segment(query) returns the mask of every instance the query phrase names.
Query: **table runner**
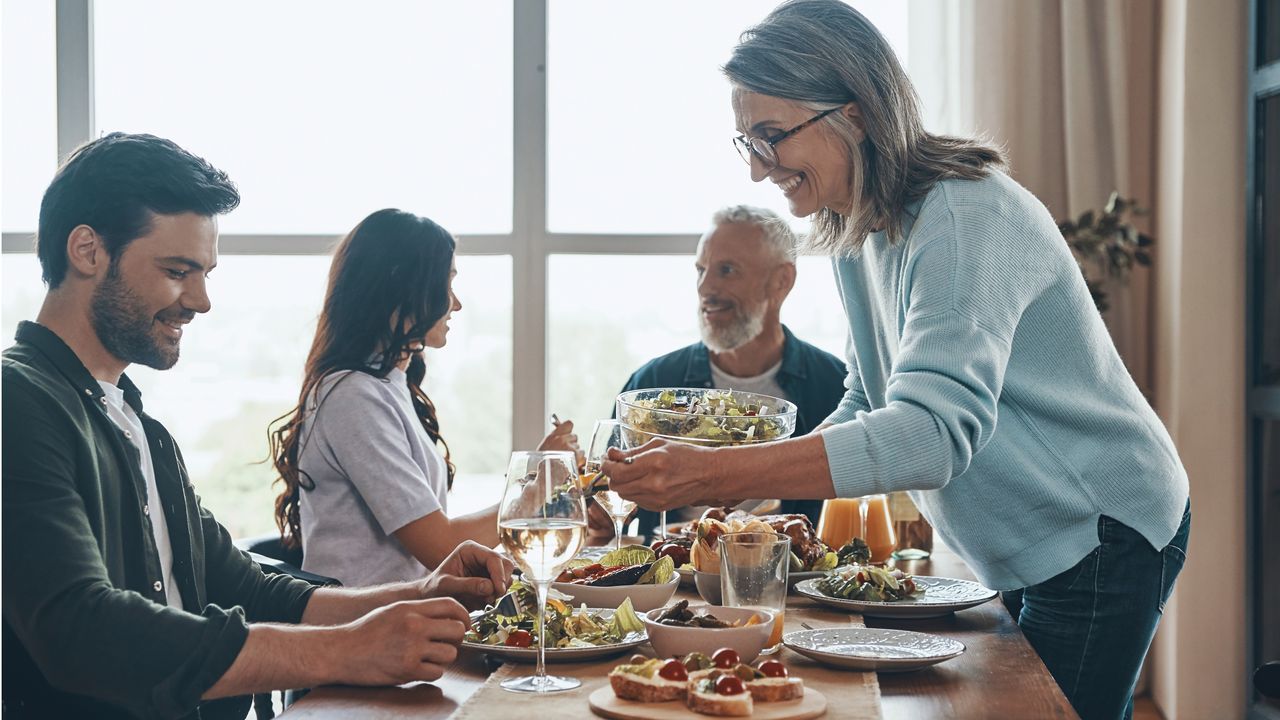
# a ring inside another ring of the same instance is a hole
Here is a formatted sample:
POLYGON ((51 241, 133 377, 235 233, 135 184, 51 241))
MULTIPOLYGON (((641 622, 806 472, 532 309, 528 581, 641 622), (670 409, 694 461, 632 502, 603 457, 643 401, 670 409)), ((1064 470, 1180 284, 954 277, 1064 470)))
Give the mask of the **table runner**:
MULTIPOLYGON (((627 660, 632 650, 618 656, 584 663, 548 664, 548 673, 576 677, 582 681, 582 686, 574 690, 541 697, 504 691, 499 684, 508 678, 533 673, 533 664, 506 663, 494 672, 477 692, 451 716, 455 720, 516 720, 536 713, 538 720, 557 720, 561 718, 595 717, 588 704, 588 697, 598 688, 608 684, 607 675, 612 668, 627 660)), ((795 676, 803 679, 807 688, 814 688, 826 697, 829 709, 824 717, 854 718, 876 720, 881 718, 879 685, 875 673, 831 669, 784 647, 775 657, 785 663, 795 676)), ((865 627, 861 616, 824 607, 792 593, 788 598, 784 627, 787 632, 804 629, 800 624, 805 621, 814 628, 833 627, 865 627)), ((682 591, 676 596, 698 604, 698 597, 682 591)), ((648 645, 635 649, 644 654, 653 654, 648 645)))

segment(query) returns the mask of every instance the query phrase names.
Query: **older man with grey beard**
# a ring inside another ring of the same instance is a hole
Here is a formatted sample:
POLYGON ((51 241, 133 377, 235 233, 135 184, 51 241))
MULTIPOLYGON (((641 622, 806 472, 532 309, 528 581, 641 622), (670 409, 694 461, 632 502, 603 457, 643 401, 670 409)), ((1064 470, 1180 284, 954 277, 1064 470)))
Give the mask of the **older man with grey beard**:
MULTIPOLYGON (((797 238, 783 219, 767 209, 741 205, 722 209, 713 216, 711 228, 699 241, 695 262, 699 300, 698 313, 701 341, 651 360, 633 373, 623 391, 663 387, 681 387, 731 389, 761 393, 790 400, 798 406, 796 435, 805 435, 833 411, 844 392, 845 364, 835 356, 797 338, 780 321, 781 306, 796 282, 797 238)), ((816 527, 821 507, 821 500, 789 500, 783 502, 779 512, 807 514, 816 527)), ((647 534, 656 526, 658 513, 640 510, 640 533, 647 534)), ((687 519, 700 513, 700 508, 684 508, 669 512, 670 519, 687 519)))

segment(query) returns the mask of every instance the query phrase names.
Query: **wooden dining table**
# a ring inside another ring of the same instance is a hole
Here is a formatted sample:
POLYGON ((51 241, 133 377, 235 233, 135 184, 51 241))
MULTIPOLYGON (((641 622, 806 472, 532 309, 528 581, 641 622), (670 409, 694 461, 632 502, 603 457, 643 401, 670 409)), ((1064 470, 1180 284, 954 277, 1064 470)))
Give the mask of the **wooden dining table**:
MULTIPOLYGON (((1078 718, 1069 703, 998 597, 994 601, 941 618, 915 620, 864 618, 868 627, 909 629, 959 639, 967 648, 961 656, 925 669, 904 673, 880 673, 881 713, 886 720, 932 718, 1078 718)), ((479 689, 495 665, 481 653, 464 650, 442 678, 432 683, 413 683, 396 687, 373 688, 338 686, 317 688, 286 710, 282 717, 292 720, 334 720, 352 718, 384 720, 448 718, 479 689)), ((972 572, 955 553, 944 547, 936 547, 932 556, 925 560, 896 561, 896 566, 912 574, 974 579, 972 572)), ((813 602, 793 594, 787 604, 813 602)), ((827 717, 842 717, 837 708, 828 708, 827 717)))

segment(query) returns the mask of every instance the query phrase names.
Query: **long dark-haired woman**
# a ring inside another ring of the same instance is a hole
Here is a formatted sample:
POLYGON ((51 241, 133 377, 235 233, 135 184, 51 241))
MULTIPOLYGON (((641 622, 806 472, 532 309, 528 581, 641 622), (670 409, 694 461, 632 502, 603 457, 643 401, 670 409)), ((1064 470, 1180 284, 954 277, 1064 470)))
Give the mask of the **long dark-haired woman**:
POLYGON ((1169 435, 1125 369, 1053 219, 1042 204, 1001 170, 1001 152, 975 140, 935 135, 923 127, 914 89, 886 40, 860 13, 838 0, 792 0, 745 33, 726 64, 737 127, 736 145, 755 181, 769 180, 786 197, 793 215, 814 217, 812 246, 831 254, 849 331, 847 393, 818 432, 770 445, 707 449, 657 441, 604 465, 616 491, 650 509, 704 503, 717 497, 852 497, 907 490, 943 539, 960 554, 983 582, 1003 592, 1023 631, 1082 718, 1125 718, 1144 655, 1184 560, 1190 528, 1188 479, 1169 435))
MULTIPOLYGON (((276 502, 276 519, 285 543, 303 543, 304 569, 359 586, 423 577, 464 540, 496 544, 496 507, 456 518, 447 515, 447 495, 456 473, 431 400, 420 386, 425 376, 424 349, 445 347, 451 314, 463 307, 453 291, 455 239, 432 220, 392 208, 372 213, 341 241, 334 253, 325 300, 307 362, 298 407, 280 419, 271 434, 273 460, 284 487, 276 502)), ((563 422, 543 441, 542 449, 577 449, 571 422, 563 422)))

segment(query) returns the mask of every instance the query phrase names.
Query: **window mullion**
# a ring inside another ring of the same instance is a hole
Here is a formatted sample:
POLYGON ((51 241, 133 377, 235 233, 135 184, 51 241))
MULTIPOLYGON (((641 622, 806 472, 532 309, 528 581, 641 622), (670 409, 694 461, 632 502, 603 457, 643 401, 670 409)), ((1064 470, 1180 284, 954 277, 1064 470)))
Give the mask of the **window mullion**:
POLYGON ((94 137, 94 73, 93 0, 56 0, 56 46, 57 150, 59 163, 74 149, 94 137))
POLYGON ((547 145, 546 130, 546 45, 547 13, 546 0, 512 0, 514 4, 513 193, 513 389, 512 438, 515 449, 530 449, 536 446, 543 432, 546 391, 546 307, 547 287, 546 210, 547 145))

